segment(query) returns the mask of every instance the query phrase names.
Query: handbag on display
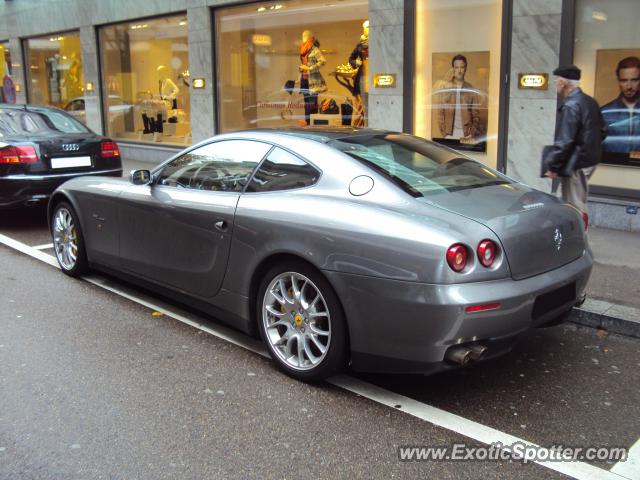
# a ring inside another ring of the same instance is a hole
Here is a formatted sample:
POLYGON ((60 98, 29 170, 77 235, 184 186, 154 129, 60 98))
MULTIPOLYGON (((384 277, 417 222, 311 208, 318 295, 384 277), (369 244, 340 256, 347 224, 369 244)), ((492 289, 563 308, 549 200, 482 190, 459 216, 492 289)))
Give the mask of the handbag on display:
POLYGON ((284 86, 284 90, 291 95, 293 93, 295 86, 295 80, 289 80, 285 82, 284 86))
POLYGON ((320 113, 323 114, 338 114, 340 113, 340 109, 336 102, 333 98, 328 98, 323 101, 320 107, 320 113))

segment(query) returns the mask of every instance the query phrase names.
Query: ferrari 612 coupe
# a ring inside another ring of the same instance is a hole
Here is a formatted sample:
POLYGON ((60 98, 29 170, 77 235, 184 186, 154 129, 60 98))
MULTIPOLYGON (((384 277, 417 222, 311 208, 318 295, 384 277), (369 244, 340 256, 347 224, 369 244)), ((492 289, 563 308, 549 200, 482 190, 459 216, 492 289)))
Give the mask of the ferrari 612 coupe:
POLYGON ((118 276, 203 311, 239 329, 261 337, 277 365, 290 376, 316 382, 347 367, 357 371, 432 373, 497 356, 510 350, 517 338, 528 329, 560 323, 582 299, 593 262, 580 212, 555 197, 527 187, 455 151, 414 136, 378 130, 303 128, 247 131, 219 135, 183 151, 152 170, 132 171, 130 181, 105 177, 76 178, 61 185, 49 201, 49 216, 56 256, 64 273, 81 276, 89 267, 118 276))

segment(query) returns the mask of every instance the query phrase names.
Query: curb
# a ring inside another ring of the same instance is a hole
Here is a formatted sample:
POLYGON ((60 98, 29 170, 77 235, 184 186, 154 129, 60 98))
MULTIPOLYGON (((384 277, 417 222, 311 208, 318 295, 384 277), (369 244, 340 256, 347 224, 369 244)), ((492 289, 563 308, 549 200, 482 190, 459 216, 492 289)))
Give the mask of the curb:
POLYGON ((580 308, 574 308, 569 318, 570 322, 594 328, 604 329, 609 332, 637 338, 640 338, 640 309, 632 307, 614 304, 606 301, 592 299, 588 299, 580 308))

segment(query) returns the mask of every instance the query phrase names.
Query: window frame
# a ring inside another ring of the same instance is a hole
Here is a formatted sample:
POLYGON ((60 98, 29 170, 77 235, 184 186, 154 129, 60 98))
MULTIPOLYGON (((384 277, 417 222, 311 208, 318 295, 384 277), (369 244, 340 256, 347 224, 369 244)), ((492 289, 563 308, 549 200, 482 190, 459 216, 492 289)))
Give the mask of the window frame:
POLYGON ((155 168, 152 172, 152 178, 151 187, 181 188, 176 186, 166 185, 159 183, 161 174, 172 162, 192 153, 196 150, 214 145, 218 143, 227 142, 247 141, 259 143, 269 147, 264 155, 256 163, 253 169, 249 175, 247 183, 243 186, 242 190, 233 192, 217 190, 203 190, 185 187, 184 190, 211 193, 236 193, 242 195, 245 191, 247 186, 253 178, 255 173, 264 160, 274 148, 273 144, 259 140, 239 138, 226 138, 199 144, 198 144, 172 157, 162 164, 155 168))
MULTIPOLYGON (((248 181, 241 192, 232 192, 242 195, 254 195, 277 194, 282 192, 295 191, 311 188, 318 184, 321 180, 324 174, 323 170, 311 161, 305 158, 288 148, 282 145, 269 140, 250 138, 236 137, 222 138, 204 142, 195 145, 171 157, 164 162, 154 168, 151 172, 151 181, 149 185, 153 187, 179 188, 166 185, 162 185, 158 183, 159 175, 166 166, 173 161, 199 148, 216 143, 224 141, 236 141, 240 140, 247 141, 253 141, 271 146, 263 157, 257 164, 250 176, 248 181), (314 168, 319 174, 316 182, 308 186, 285 190, 277 190, 261 192, 247 192, 246 189, 252 180, 255 174, 274 148, 279 148, 296 157, 314 168)), ((226 192, 199 190, 193 190, 196 191, 210 193, 230 193, 226 192)))
POLYGON ((257 168, 253 172, 242 193, 250 195, 253 194, 261 194, 276 193, 294 191, 310 188, 318 184, 322 177, 322 170, 306 159, 288 149, 276 144, 272 144, 272 148, 267 153, 261 161, 257 168), (248 192, 247 189, 253 180, 256 174, 270 155, 276 148, 278 148, 308 165, 315 170, 318 174, 317 178, 312 184, 301 187, 264 191, 248 192))

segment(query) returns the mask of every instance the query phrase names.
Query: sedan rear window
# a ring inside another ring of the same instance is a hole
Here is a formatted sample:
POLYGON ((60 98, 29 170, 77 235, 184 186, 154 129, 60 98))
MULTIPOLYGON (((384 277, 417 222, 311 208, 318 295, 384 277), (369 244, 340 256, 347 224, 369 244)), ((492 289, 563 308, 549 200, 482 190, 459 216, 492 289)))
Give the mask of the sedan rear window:
POLYGON ((76 133, 88 133, 89 131, 85 126, 71 117, 61 112, 40 110, 41 111, 10 109, 0 109, 0 136, 7 136, 45 134, 76 133))
POLYGON ((358 160, 389 179, 414 197, 422 197, 447 191, 456 191, 487 186, 512 183, 509 179, 477 162, 461 156, 456 152, 414 136, 395 134, 385 135, 360 135, 332 140, 329 145, 358 160))

